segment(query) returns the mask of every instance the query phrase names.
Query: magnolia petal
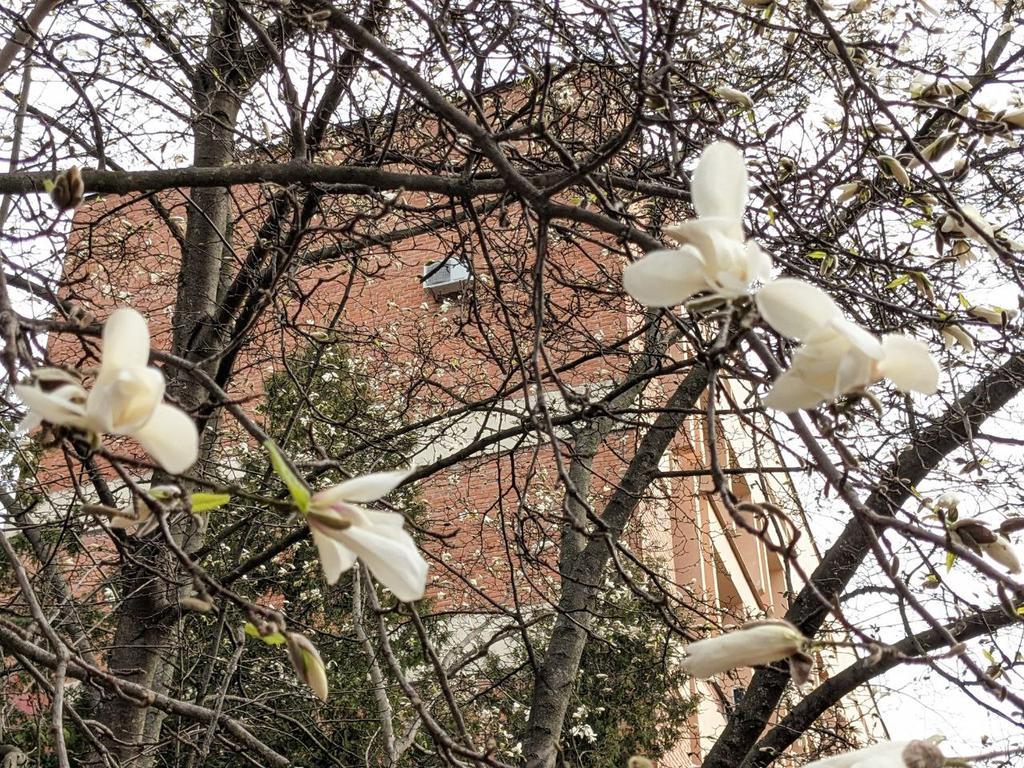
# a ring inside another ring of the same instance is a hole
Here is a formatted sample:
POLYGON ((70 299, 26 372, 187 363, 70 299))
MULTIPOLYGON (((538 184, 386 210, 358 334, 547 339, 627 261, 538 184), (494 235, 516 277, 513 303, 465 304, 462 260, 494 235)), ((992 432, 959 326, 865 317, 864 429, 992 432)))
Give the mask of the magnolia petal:
POLYGON ((770 282, 773 265, 771 257, 755 242, 751 241, 746 243, 746 269, 749 281, 755 283, 761 283, 766 285, 770 282))
POLYGON ((771 389, 763 398, 764 405, 786 413, 790 413, 803 409, 812 409, 826 399, 818 390, 810 386, 796 371, 791 370, 785 372, 776 379, 771 389))
POLYGON ((318 506, 330 506, 340 503, 365 503, 375 501, 382 498, 394 490, 413 472, 415 468, 405 468, 397 470, 367 474, 349 479, 329 488, 319 491, 313 496, 312 503, 318 506))
POLYGON ((162 402, 165 388, 165 381, 161 372, 153 367, 106 369, 104 381, 98 380, 89 395, 86 405, 88 417, 98 432, 118 434, 127 434, 140 428, 151 418, 154 411, 162 402))
POLYGON ((747 94, 737 89, 727 86, 720 86, 715 90, 715 95, 722 100, 739 105, 746 109, 752 109, 754 105, 753 99, 747 94))
POLYGON ((829 320, 829 326, 834 329, 852 346, 867 357, 876 360, 881 360, 885 355, 882 344, 876 336, 852 321, 840 316, 829 320))
POLYGON ((19 432, 26 432, 34 428, 44 421, 52 424, 84 429, 87 422, 84 403, 86 396, 85 390, 77 384, 67 384, 48 392, 32 385, 15 385, 14 391, 30 411, 19 427, 19 432))
POLYGON ((953 345, 958 345, 967 353, 972 353, 975 349, 975 344, 973 338, 959 325, 952 324, 943 328, 941 332, 942 341, 945 349, 950 349, 953 345))
POLYGON ((140 313, 128 306, 118 309, 109 316, 104 326, 103 335, 101 367, 98 381, 103 380, 105 375, 122 368, 142 368, 147 367, 150 347, 150 337, 147 321, 140 313))
POLYGON ((878 372, 889 379, 901 391, 916 391, 925 394, 933 394, 938 390, 939 368, 924 342, 902 335, 887 335, 881 340, 885 358, 878 364, 878 372))
POLYGON ((756 297, 757 306, 762 318, 778 332, 791 339, 800 339, 820 328, 834 318, 841 316, 840 310, 833 300, 821 289, 800 280, 792 278, 781 278, 769 283, 760 290, 756 297))
POLYGON ((326 580, 329 584, 336 584, 342 574, 353 566, 356 560, 356 555, 338 540, 323 533, 311 527, 312 538, 317 547, 320 561, 326 580))
POLYGON ((405 530, 390 525, 379 527, 367 527, 353 526, 336 534, 337 538, 355 553, 369 569, 375 578, 388 588, 400 601, 409 602, 421 598, 424 594, 428 567, 411 536, 405 530))
POLYGON ((625 267, 623 274, 623 285, 626 291, 641 304, 651 307, 669 307, 680 304, 695 294, 708 288, 703 271, 703 262, 697 250, 688 245, 676 250, 657 250, 649 253, 641 259, 625 267))
POLYGON ((155 461, 171 474, 179 474, 184 472, 194 464, 198 458, 199 437, 197 427, 191 418, 182 410, 172 405, 161 403, 154 410, 152 415, 142 427, 126 434, 136 439, 155 461))
POLYGON ((1016 109, 1002 114, 999 119, 1004 122, 1016 128, 1024 128, 1024 109, 1016 109))
POLYGON ((663 233, 674 239, 682 245, 691 245, 699 251, 703 257, 714 252, 720 238, 742 242, 744 237, 742 221, 738 219, 715 217, 703 217, 698 219, 691 219, 680 222, 664 229, 663 233))
POLYGON ((976 207, 969 205, 962 205, 961 209, 965 215, 967 220, 965 225, 968 235, 977 240, 985 243, 985 236, 990 238, 994 236, 994 228, 984 217, 976 207))
POLYGON ((980 544, 982 551, 990 558, 1003 566, 1012 574, 1017 574, 1021 573, 1021 563, 1018 555, 1015 549, 1009 540, 1004 536, 999 534, 994 542, 987 544, 980 544))
POLYGON ((897 158, 887 155, 880 155, 876 159, 883 172, 896 180, 903 188, 908 189, 911 187, 911 180, 904 166, 897 158))
POLYGON ((405 518, 400 514, 395 512, 371 510, 372 509, 359 508, 368 526, 381 527, 403 528, 405 523, 405 518))
POLYGON ((792 625, 779 621, 749 626, 718 636, 695 642, 686 647, 686 656, 681 665, 684 671, 698 678, 708 678, 740 666, 757 666, 784 659, 801 650, 806 643, 806 638, 792 625))
POLYGON ((826 399, 832 400, 842 395, 856 391, 867 387, 879 378, 876 361, 855 349, 849 349, 839 360, 834 370, 834 381, 826 399))
POLYGON ((43 422, 43 418, 36 413, 30 410, 18 424, 15 428, 14 433, 17 436, 25 435, 33 431, 37 428, 41 426, 43 422))
POLYGON ((695 210, 700 217, 720 217, 737 221, 742 219, 748 195, 748 180, 745 162, 742 154, 734 145, 723 141, 717 141, 705 147, 691 178, 691 196, 695 210))

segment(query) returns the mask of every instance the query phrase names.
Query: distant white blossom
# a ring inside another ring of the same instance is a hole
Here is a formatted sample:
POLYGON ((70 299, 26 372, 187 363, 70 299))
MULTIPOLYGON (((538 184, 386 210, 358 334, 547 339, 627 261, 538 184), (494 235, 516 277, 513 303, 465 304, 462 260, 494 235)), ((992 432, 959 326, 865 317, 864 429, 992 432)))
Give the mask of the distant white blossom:
POLYGON ((720 86, 715 91, 715 96, 724 101, 738 105, 746 109, 752 109, 754 105, 753 99, 745 92, 729 86, 720 86))
POLYGON ((582 739, 590 743, 595 743, 597 739, 597 735, 594 729, 588 724, 585 723, 581 724, 576 724, 570 728, 570 734, 575 737, 582 739))
POLYGON ((962 518, 950 524, 950 538, 956 543, 979 554, 983 554, 1006 568, 1010 574, 1020 574, 1022 569, 1020 557, 1011 541, 1001 530, 993 530, 981 520, 970 518, 962 518))

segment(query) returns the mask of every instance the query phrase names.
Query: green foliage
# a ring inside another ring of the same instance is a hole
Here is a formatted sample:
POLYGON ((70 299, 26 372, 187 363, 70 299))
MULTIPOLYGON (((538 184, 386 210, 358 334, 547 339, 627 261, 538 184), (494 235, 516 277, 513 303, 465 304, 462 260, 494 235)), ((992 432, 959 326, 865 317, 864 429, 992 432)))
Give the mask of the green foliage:
MULTIPOLYGON (((634 754, 656 760, 679 743, 688 717, 696 711, 697 701, 690 697, 685 675, 676 668, 682 641, 668 632, 657 608, 637 597, 629 588, 621 584, 607 590, 591 627, 593 638, 586 646, 562 735, 562 758, 564 765, 592 768, 622 768, 634 754)), ((519 748, 513 739, 524 731, 533 679, 532 670, 521 650, 505 659, 492 661, 489 676, 496 681, 504 680, 512 670, 519 670, 508 683, 501 683, 494 693, 492 708, 482 712, 501 736, 504 756, 517 758, 519 748)))
MULTIPOLYGON (((225 661, 233 651, 232 628, 244 624, 245 647, 238 666, 226 684, 229 695, 254 701, 239 712, 267 744, 303 766, 364 763, 367 752, 382 749, 367 656, 354 636, 353 571, 344 574, 337 585, 326 585, 314 543, 308 539, 258 567, 231 586, 238 594, 259 604, 278 608, 287 617, 288 627, 305 635, 317 648, 325 664, 330 688, 329 702, 320 702, 296 676, 284 649, 282 634, 261 636, 258 628, 232 607, 224 617, 214 614, 188 617, 184 625, 186 657, 181 668, 191 670, 179 693, 206 701, 224 685, 225 661)), ((293 475, 277 452, 285 453, 301 473, 309 460, 342 457, 342 467, 352 474, 404 465, 413 443, 368 444, 367 437, 391 431, 400 425, 377 403, 372 386, 360 375, 344 346, 331 344, 305 350, 264 384, 267 394, 258 412, 275 448, 245 450, 240 468, 246 493, 258 497, 309 495, 304 482, 293 475), (275 470, 268 474, 268 451, 275 470)), ((273 546, 304 524, 275 505, 260 506, 238 496, 209 517, 207 541, 218 542, 202 563, 210 576, 223 577, 249 558, 273 546)), ((401 615, 387 614, 389 638, 399 658, 407 665, 421 664, 418 641, 401 615)), ((388 499, 409 518, 422 512, 413 489, 401 489, 388 499)), ((406 714, 404 700, 386 665, 381 665, 398 718, 406 714)), ((236 755, 214 751, 204 764, 210 768, 227 768, 238 764, 236 755)), ((372 643, 377 644, 377 620, 367 605, 363 607, 364 625, 372 643)), ((316 479, 316 488, 342 480, 341 472, 330 471, 316 479)), ((175 765, 176 753, 171 747, 163 757, 166 765, 175 765)))

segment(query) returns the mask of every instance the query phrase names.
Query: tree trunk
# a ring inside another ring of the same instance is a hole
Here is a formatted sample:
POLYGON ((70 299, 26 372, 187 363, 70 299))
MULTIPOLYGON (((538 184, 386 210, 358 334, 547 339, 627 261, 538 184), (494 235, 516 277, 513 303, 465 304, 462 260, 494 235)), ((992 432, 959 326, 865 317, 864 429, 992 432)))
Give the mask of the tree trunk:
MULTIPOLYGON (((178 645, 179 624, 178 599, 192 589, 177 560, 157 536, 143 541, 129 539, 126 543, 134 558, 121 565, 118 582, 123 585, 125 597, 119 611, 114 644, 106 658, 110 670, 136 683, 166 694, 178 645)), ((226 188, 193 189, 187 219, 185 251, 182 255, 173 323, 173 354, 192 360, 209 360, 210 371, 216 365, 215 352, 207 343, 195 348, 194 341, 214 338, 204 327, 215 309, 230 211, 230 197, 226 188)), ((98 704, 95 718, 112 730, 104 745, 127 767, 150 768, 156 759, 152 747, 157 743, 165 713, 151 710, 146 704, 107 693, 98 704)), ((217 167, 229 163, 234 153, 234 130, 240 103, 236 95, 220 88, 208 94, 196 88, 198 118, 195 123, 194 164, 217 167)), ((206 392, 183 371, 168 371, 168 396, 192 414, 202 405, 206 392)), ((175 521, 172 530, 186 553, 200 547, 202 535, 192 520, 175 521)), ((203 448, 196 471, 208 455, 208 441, 202 440, 203 448)), ((87 765, 102 765, 102 756, 93 752, 87 765)))
POLYGON ((664 410, 641 440, 616 492, 607 504, 601 519, 604 524, 604 532, 596 532, 579 554, 574 565, 563 579, 557 617, 548 645, 547 652, 536 679, 524 741, 524 759, 528 768, 550 768, 556 764, 560 737, 584 649, 588 640, 594 600, 603 583, 603 574, 611 555, 610 547, 632 516, 657 473, 660 459, 687 417, 687 410, 696 403, 707 386, 708 370, 697 364, 690 371, 670 398, 664 410))

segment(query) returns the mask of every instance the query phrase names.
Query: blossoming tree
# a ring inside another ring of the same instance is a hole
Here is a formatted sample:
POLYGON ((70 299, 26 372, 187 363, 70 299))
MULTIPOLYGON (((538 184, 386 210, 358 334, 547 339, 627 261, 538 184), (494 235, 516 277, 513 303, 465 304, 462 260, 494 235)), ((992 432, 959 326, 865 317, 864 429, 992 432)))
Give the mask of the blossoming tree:
POLYGON ((689 765, 760 768, 784 759, 820 768, 1013 764, 1020 756, 1018 668, 1021 618, 1019 409, 1024 367, 1017 322, 1024 236, 1018 141, 1024 125, 1019 4, 903 2, 576 3, 263 0, 55 2, 31 0, 0 10, 0 196, 0 357, 5 378, 3 597, 0 631, 8 690, 2 765, 453 765, 689 765), (916 712, 890 735, 870 719, 868 690, 913 685, 956 704, 956 733, 916 712))

